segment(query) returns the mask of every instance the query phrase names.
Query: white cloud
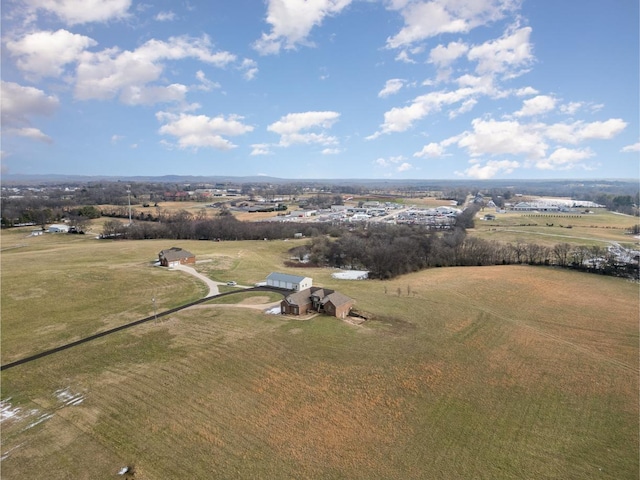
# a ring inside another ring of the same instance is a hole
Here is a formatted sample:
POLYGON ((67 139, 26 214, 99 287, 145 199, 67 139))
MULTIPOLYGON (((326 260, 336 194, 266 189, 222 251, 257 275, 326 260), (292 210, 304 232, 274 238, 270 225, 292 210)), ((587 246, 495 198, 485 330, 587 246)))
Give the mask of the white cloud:
POLYGON ((264 155, 271 155, 272 153, 270 149, 270 145, 268 144, 251 144, 252 150, 250 154, 251 156, 264 155))
POLYGON ((625 153, 636 152, 640 152, 640 142, 634 144, 626 146, 621 149, 621 152, 625 153))
POLYGON ((242 62, 239 68, 244 72, 243 75, 246 80, 250 80, 254 79, 258 72, 258 67, 257 62, 251 59, 245 58, 242 62))
POLYGON ((342 152, 342 150, 338 148, 324 148, 321 153, 324 155, 336 155, 342 152))
POLYGON ((27 0, 28 6, 35 10, 43 10, 54 14, 62 21, 68 25, 73 25, 94 22, 105 22, 114 19, 121 19, 125 18, 129 15, 128 11, 131 5, 131 0, 27 0))
POLYGON ((550 125, 543 125, 545 136, 560 143, 576 144, 585 140, 598 139, 611 139, 626 128, 627 123, 621 119, 610 119, 603 122, 599 121, 587 123, 579 121, 569 124, 565 123, 558 123, 550 125))
POLYGON ((449 112, 448 116, 451 120, 461 114, 466 113, 472 110, 477 103, 476 99, 470 98, 472 99, 465 100, 459 108, 449 112))
POLYGON ((465 54, 466 54, 469 48, 464 42, 450 42, 447 46, 441 45, 441 44, 431 50, 429 56, 428 62, 436 65, 441 68, 446 67, 465 54))
POLYGON ((111 142, 112 144, 116 144, 121 140, 125 138, 124 136, 116 134, 113 134, 111 138, 111 142))
POLYGON ((555 108, 556 100, 554 97, 546 95, 540 95, 524 101, 522 109, 513 114, 518 117, 540 115, 551 111, 555 108))
POLYGON ((417 62, 411 58, 406 50, 401 50, 397 55, 395 58, 396 61, 399 61, 410 64, 414 64, 417 62))
POLYGON ((595 154, 589 148, 583 149, 571 149, 563 147, 559 147, 547 158, 539 160, 535 162, 535 167, 544 170, 568 170, 576 167, 581 166, 580 162, 585 159, 592 157, 595 154))
POLYGON ((13 128, 6 130, 6 133, 12 135, 25 137, 33 140, 51 144, 53 141, 50 137, 38 129, 33 127, 25 127, 21 128, 13 128))
POLYGON ((387 39, 387 47, 392 48, 397 48, 415 43, 443 33, 465 33, 481 25, 485 25, 504 17, 506 13, 519 6, 519 2, 515 0, 435 0, 431 1, 389 1, 389 8, 393 10, 399 10, 404 20, 404 26, 396 35, 387 39))
POLYGON ((164 12, 166 11, 161 11, 163 12, 159 12, 155 17, 155 20, 158 21, 162 22, 167 21, 171 21, 175 20, 176 16, 174 12, 170 11, 164 12))
POLYGON ((194 58, 218 67, 223 67, 236 60, 236 56, 226 51, 212 52, 209 37, 194 38, 184 37, 171 37, 167 42, 153 39, 133 51, 121 51, 116 48, 106 49, 96 53, 85 51, 80 56, 77 68, 75 92, 75 97, 82 100, 95 99, 110 99, 117 96, 126 104, 149 104, 168 101, 179 101, 183 99, 186 87, 177 84, 166 86, 146 86, 160 79, 165 69, 164 60, 179 60, 187 58, 194 58))
POLYGON ((457 143, 460 148, 465 148, 472 157, 487 155, 523 155, 528 158, 535 159, 543 158, 548 147, 541 132, 537 129, 520 123, 516 121, 502 121, 475 119, 472 122, 473 132, 467 131, 457 137, 457 143))
POLYGON ((211 91, 212 89, 216 89, 222 87, 219 83, 211 81, 212 80, 207 79, 205 74, 202 70, 196 71, 196 79, 201 83, 196 88, 203 91, 211 91))
POLYGON ((47 116, 52 114, 56 110, 59 105, 59 101, 57 97, 48 95, 43 91, 33 87, 23 86, 16 83, 2 81, 0 96, 2 99, 1 119, 3 128, 11 127, 16 128, 27 128, 31 127, 30 117, 35 116, 47 116))
POLYGON ((253 127, 240 122, 244 118, 237 115, 210 117, 204 115, 176 114, 165 112, 158 112, 156 116, 158 120, 164 123, 159 130, 160 134, 173 136, 178 138, 178 147, 183 148, 191 148, 208 147, 223 150, 233 149, 237 146, 228 140, 223 136, 237 136, 252 131, 253 127))
POLYGON ((315 0, 311 1, 297 0, 268 0, 268 4, 266 22, 271 25, 271 33, 263 33, 260 39, 255 42, 253 46, 261 55, 278 54, 281 48, 292 49, 301 44, 305 45, 310 43, 307 38, 314 27, 320 25, 326 17, 338 14, 350 4, 352 0, 315 0))
POLYGON ((437 91, 416 97, 411 104, 405 107, 395 107, 384 113, 384 122, 381 126, 380 130, 366 139, 374 139, 382 134, 405 131, 411 127, 415 121, 419 120, 432 113, 440 111, 443 106, 457 103, 466 100, 478 91, 473 88, 462 88, 452 91, 437 91))
POLYGON ((423 147, 422 150, 413 154, 414 157, 429 158, 434 158, 441 157, 446 153, 442 145, 438 143, 431 142, 423 147))
POLYGON ((16 58, 16 64, 20 70, 36 77, 58 77, 63 74, 65 65, 76 61, 81 52, 90 47, 97 45, 96 41, 88 37, 60 29, 55 32, 47 31, 42 31, 29 34, 16 41, 7 41, 6 46, 12 57, 16 58))
POLYGON ((412 168, 411 164, 405 161, 406 159, 401 155, 397 156, 392 156, 386 159, 382 157, 375 160, 374 163, 382 167, 387 168, 393 168, 397 171, 400 172, 408 170, 412 168))
POLYGON ((314 143, 326 145, 332 145, 337 144, 337 139, 324 133, 300 133, 303 131, 311 129, 318 129, 325 130, 330 128, 337 121, 340 116, 339 112, 327 111, 309 111, 311 112, 293 113, 284 116, 279 120, 268 126, 267 130, 281 135, 279 146, 287 147, 293 144, 307 144, 314 143))
POLYGON ((462 172, 456 172, 457 175, 478 179, 488 179, 493 178, 497 175, 502 174, 510 174, 521 165, 517 161, 503 160, 498 161, 494 160, 490 160, 483 165, 480 163, 473 163, 472 166, 462 172))
POLYGON ((378 93, 378 97, 382 97, 383 98, 396 93, 401 90, 404 84, 404 80, 395 78, 386 81, 384 88, 378 93))
POLYGON ((509 31, 501 38, 494 40, 488 41, 480 45, 471 47, 468 53, 467 58, 471 61, 477 61, 476 72, 481 75, 502 73, 505 77, 510 78, 521 74, 523 69, 529 66, 533 61, 532 49, 529 40, 532 29, 529 27, 524 27, 513 31, 509 31))
POLYGON ((568 104, 564 104, 560 106, 560 111, 565 114, 570 115, 574 115, 578 110, 584 106, 584 102, 569 102, 568 104))
POLYGON ((137 86, 133 85, 123 90, 120 96, 120 100, 127 105, 153 105, 157 103, 161 103, 184 102, 188 87, 181 84, 172 84, 167 86, 137 86))
POLYGON ((525 96, 536 95, 540 92, 537 90, 530 86, 526 86, 528 87, 521 88, 517 90, 514 92, 516 96, 525 96))

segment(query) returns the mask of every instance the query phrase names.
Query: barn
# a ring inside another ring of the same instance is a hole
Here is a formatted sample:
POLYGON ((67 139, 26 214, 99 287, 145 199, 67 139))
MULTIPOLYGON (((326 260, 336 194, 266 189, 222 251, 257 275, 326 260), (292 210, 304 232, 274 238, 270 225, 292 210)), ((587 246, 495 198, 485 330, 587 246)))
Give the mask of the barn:
POLYGON ((267 285, 272 287, 290 290, 299 291, 307 289, 312 286, 312 278, 281 273, 273 272, 267 276, 267 285))
POLYGON ((172 267, 177 266, 183 264, 195 264, 196 260, 195 255, 181 248, 177 247, 171 247, 173 248, 162 250, 159 254, 159 261, 162 266, 168 267, 172 267))
POLYGON ((69 228, 67 225, 61 224, 53 224, 49 226, 48 231, 50 233, 67 233, 69 232, 69 228))

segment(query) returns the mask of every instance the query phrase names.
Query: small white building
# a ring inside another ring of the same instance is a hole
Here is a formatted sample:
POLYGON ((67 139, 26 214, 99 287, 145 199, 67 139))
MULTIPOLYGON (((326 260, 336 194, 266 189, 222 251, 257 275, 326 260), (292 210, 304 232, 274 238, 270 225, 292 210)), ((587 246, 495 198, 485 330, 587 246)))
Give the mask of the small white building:
POLYGON ((48 231, 50 233, 67 233, 69 232, 69 228, 67 225, 61 224, 53 224, 49 226, 48 231))
POLYGON ((267 285, 272 287, 290 290, 299 291, 311 288, 312 284, 312 278, 281 273, 273 272, 267 276, 267 285))

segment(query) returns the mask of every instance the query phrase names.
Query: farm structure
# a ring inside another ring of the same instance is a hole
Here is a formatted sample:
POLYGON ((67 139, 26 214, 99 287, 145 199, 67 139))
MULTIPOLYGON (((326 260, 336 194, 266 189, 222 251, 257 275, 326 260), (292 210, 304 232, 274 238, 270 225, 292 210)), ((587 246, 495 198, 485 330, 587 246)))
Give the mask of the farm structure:
POLYGON ((196 259, 195 255, 181 248, 177 247, 171 247, 173 248, 162 250, 159 254, 159 261, 162 266, 169 267, 177 266, 183 264, 196 264, 196 259))
POLYGON ((312 278, 287 274, 272 272, 267 277, 267 285, 272 287, 285 289, 289 290, 300 291, 311 288, 312 284, 312 278))
POLYGON ((61 224, 53 224, 49 226, 48 231, 50 233, 67 233, 69 232, 69 228, 67 225, 61 224))
POLYGON ((349 313, 355 302, 354 300, 341 293, 332 290, 319 287, 313 287, 288 295, 281 303, 281 313, 292 315, 303 315, 312 311, 323 313, 339 318, 345 318, 349 313))

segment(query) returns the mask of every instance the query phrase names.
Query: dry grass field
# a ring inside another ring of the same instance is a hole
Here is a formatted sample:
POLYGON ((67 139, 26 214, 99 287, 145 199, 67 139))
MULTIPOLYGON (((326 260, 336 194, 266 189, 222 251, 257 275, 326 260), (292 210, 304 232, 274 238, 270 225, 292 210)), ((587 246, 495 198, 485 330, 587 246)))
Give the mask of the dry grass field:
POLYGON ((598 210, 591 214, 567 214, 563 213, 535 214, 528 212, 510 212, 503 214, 496 214, 496 219, 489 221, 482 220, 485 214, 495 214, 493 209, 487 209, 478 213, 475 223, 475 231, 469 233, 482 238, 514 243, 518 242, 533 243, 550 246, 561 243, 604 246, 610 242, 616 242, 636 249, 640 247, 640 241, 628 233, 633 226, 638 223, 638 219, 631 216, 616 214, 611 212, 598 210))
MULTIPOLYGON (((623 280, 549 268, 512 266, 434 269, 384 281, 335 281, 327 268, 299 271, 314 278, 314 283, 336 289, 356 299, 358 309, 372 317, 359 326, 328 317, 300 320, 265 314, 255 306, 275 300, 270 295, 241 293, 230 305, 192 308, 2 372, 2 479, 114 479, 124 465, 135 465, 135 479, 197 478, 504 479, 638 479, 638 284, 623 280)), ((114 242, 66 235, 27 239, 12 232, 2 234, 2 363, 150 314, 153 291, 165 309, 197 297, 205 290, 190 277, 150 266, 158 251, 177 242, 156 241, 114 242)), ((287 250, 296 242, 178 242, 204 261, 197 268, 213 278, 251 285, 282 265, 287 250)))

